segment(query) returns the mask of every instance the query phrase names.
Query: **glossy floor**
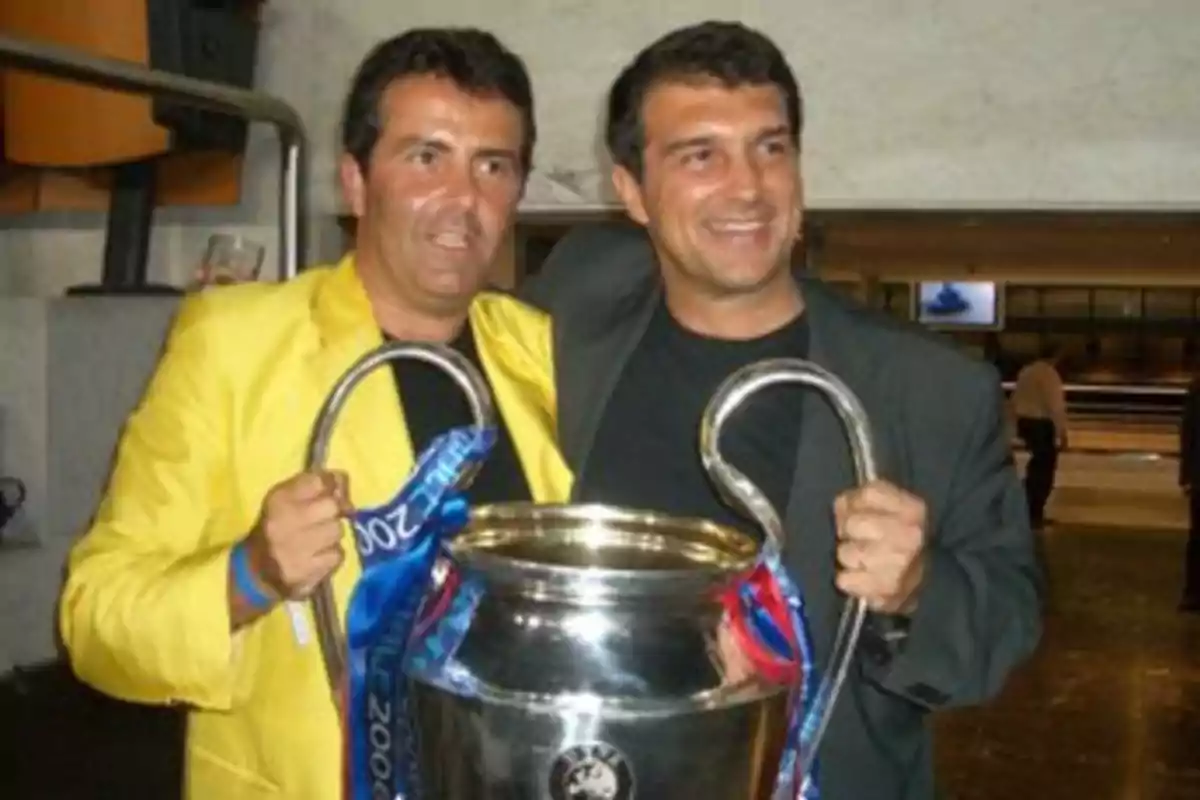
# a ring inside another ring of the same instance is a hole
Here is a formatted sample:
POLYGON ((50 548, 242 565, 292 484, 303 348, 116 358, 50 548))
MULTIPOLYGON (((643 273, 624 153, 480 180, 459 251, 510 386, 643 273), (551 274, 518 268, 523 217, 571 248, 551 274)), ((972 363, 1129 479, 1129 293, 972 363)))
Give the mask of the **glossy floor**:
POLYGON ((1184 536, 1169 532, 1132 532, 1115 529, 1050 530, 1045 537, 1052 592, 1043 645, 1034 659, 1015 676, 1002 696, 988 707, 944 715, 937 722, 940 775, 948 797, 957 800, 1083 800, 1200 800, 1200 616, 1177 613, 1184 536))
MULTIPOLYGON (((1200 616, 1175 612, 1183 541, 1179 533, 1107 529, 1050 531, 1045 538, 1054 594, 1040 653, 1016 675, 1002 697, 988 707, 944 715, 937 723, 939 771, 947 799, 969 800, 1200 800, 1200 616)), ((179 725, 172 714, 110 703, 81 689, 52 668, 5 684, 0 690, 0 798, 7 800, 96 800, 112 798, 178 798, 179 725)))

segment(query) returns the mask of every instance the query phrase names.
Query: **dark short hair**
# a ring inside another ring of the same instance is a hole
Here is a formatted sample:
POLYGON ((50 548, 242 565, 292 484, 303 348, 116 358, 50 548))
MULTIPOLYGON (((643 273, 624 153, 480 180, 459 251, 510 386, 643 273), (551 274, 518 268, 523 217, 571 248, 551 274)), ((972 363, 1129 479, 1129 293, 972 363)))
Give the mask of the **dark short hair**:
POLYGON ((707 21, 668 33, 637 54, 630 64, 623 69, 610 88, 607 106, 606 143, 614 162, 640 177, 642 173, 645 138, 643 113, 646 96, 656 86, 664 82, 716 82, 729 88, 748 86, 775 86, 784 98, 787 118, 794 143, 798 145, 803 121, 803 103, 797 80, 780 49, 763 34, 736 22, 707 21))
POLYGON ((395 81, 412 76, 436 76, 448 79, 465 92, 478 96, 493 96, 505 99, 518 109, 523 119, 524 137, 520 153, 521 167, 527 175, 532 167, 532 154, 537 135, 531 81, 523 61, 489 32, 471 28, 429 28, 411 30, 380 43, 367 55, 356 72, 345 105, 341 128, 342 147, 365 170, 381 133, 380 105, 384 93, 395 81))

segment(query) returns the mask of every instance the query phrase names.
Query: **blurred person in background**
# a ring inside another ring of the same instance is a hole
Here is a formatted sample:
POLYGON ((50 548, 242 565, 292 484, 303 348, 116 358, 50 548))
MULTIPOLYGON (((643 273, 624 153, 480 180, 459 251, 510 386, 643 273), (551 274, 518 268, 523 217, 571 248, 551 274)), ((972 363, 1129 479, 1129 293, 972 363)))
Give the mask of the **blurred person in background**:
POLYGON ((1045 509, 1054 487, 1059 451, 1068 447, 1068 422, 1064 385, 1059 370, 1063 354, 1060 346, 1051 343, 1043 348, 1039 357, 1020 370, 1012 394, 1011 403, 1017 426, 1017 434, 1023 441, 1029 455, 1024 480, 1032 527, 1040 530, 1046 525, 1045 509))

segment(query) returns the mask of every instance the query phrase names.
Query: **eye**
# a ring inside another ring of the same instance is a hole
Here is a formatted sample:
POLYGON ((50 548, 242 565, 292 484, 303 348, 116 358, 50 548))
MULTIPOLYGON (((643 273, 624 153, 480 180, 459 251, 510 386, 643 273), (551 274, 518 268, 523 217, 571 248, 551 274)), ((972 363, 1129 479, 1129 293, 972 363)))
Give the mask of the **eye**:
POLYGON ((790 153, 791 147, 787 141, 782 139, 772 139, 763 143, 762 147, 764 152, 771 156, 786 155, 790 153))
POLYGON ((513 166, 510 160, 503 157, 497 156, 482 159, 479 168, 482 174, 490 176, 505 176, 513 172, 513 166))
POLYGON ((681 157, 681 162, 684 167, 691 168, 699 168, 704 166, 712 160, 714 154, 712 148, 697 148, 687 152, 681 157))
POLYGON ((791 157, 796 148, 792 144, 791 139, 768 139, 762 146, 763 151, 769 156, 784 156, 791 157))
POLYGON ((439 154, 435 148, 429 147, 420 147, 410 153, 409 160, 413 163, 423 166, 428 166, 433 164, 437 161, 439 154))

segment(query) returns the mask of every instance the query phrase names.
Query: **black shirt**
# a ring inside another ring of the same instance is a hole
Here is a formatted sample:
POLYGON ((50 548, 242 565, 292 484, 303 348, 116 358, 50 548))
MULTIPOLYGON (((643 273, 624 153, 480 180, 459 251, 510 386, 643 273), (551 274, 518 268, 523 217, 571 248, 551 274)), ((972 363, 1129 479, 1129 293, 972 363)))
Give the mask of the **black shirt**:
MULTIPOLYGON (((401 359, 392 362, 415 458, 437 437, 456 427, 472 425, 474 421, 466 395, 453 378, 436 366, 418 361, 401 359)), ((502 416, 498 413, 497 442, 465 495, 471 505, 499 502, 515 502, 532 500, 531 492, 512 439, 502 416)), ((469 323, 450 346, 466 357, 486 376, 469 323)))
MULTIPOLYGON (((724 504, 708 479, 699 458, 699 429, 703 411, 722 381, 739 368, 767 358, 807 358, 810 331, 803 314, 781 328, 757 339, 734 341, 714 339, 688 331, 675 321, 662 303, 618 381, 603 416, 592 451, 580 481, 580 500, 701 518, 736 526, 761 536, 758 526, 724 504)), ((794 472, 801 425, 799 398, 803 387, 772 386, 751 397, 726 423, 720 448, 727 461, 751 478, 783 516, 794 472)))

